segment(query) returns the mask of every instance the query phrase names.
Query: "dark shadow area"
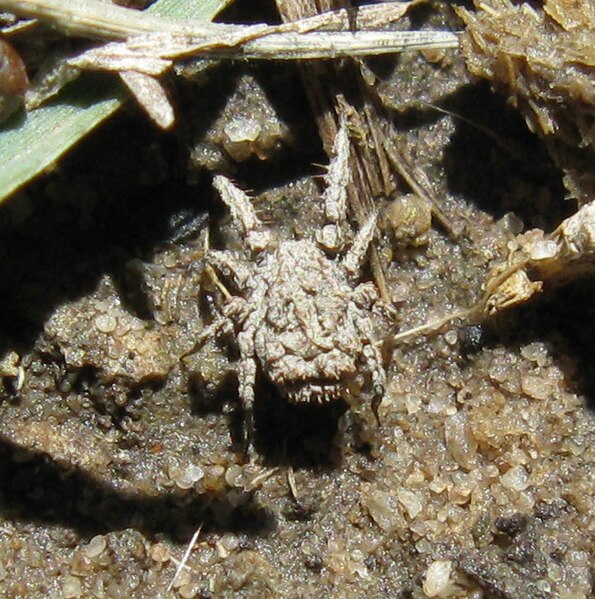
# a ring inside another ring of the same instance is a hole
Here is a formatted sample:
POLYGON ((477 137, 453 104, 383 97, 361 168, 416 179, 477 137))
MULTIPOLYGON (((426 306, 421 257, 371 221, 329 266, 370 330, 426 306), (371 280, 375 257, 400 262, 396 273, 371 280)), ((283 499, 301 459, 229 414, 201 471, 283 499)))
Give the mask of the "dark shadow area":
MULTIPOLYGON (((222 62, 211 67, 205 72, 208 85, 181 80, 176 87, 176 102, 181 118, 188 125, 179 132, 182 143, 191 148, 203 143, 222 156, 221 168, 215 169, 231 177, 244 189, 255 195, 264 189, 284 185, 300 177, 313 174, 316 170, 313 164, 320 163, 325 164, 328 160, 322 149, 316 128, 311 118, 304 118, 310 111, 296 64, 251 64, 235 65, 222 62), (269 158, 262 160, 254 156, 243 162, 235 162, 221 146, 210 141, 207 134, 216 122, 223 115, 242 75, 251 75, 279 120, 289 131, 272 151, 269 158)), ((200 178, 207 174, 206 170, 191 166, 190 177, 200 178)))
POLYGON ((408 28, 415 30, 419 30, 427 28, 429 26, 436 28, 440 22, 444 23, 444 15, 436 11, 432 4, 428 3, 421 3, 408 10, 405 17, 409 23, 408 28))
MULTIPOLYGON (((35 181, 0 208, 0 271, 4 292, 0 297, 0 353, 11 348, 23 353, 29 350, 48 317, 59 304, 90 294, 105 273, 111 276, 127 309, 142 319, 151 319, 150 303, 142 291, 142 275, 128 264, 135 259, 149 259, 155 248, 162 244, 195 238, 212 208, 215 216, 225 211, 211 187, 211 175, 200 178, 199 185, 187 185, 188 142, 186 130, 197 136, 208 128, 229 95, 241 69, 223 65, 201 84, 180 81, 178 86, 171 88, 178 117, 185 122, 189 112, 195 124, 173 134, 157 131, 131 102, 125 106, 136 114, 131 116, 122 111, 62 159, 52 174, 35 181), (197 96, 205 100, 196 104, 197 96)), ((287 148, 292 158, 283 153, 283 167, 274 161, 251 160, 238 166, 236 178, 245 190, 286 183, 300 173, 313 173, 312 162, 325 162, 319 141, 303 143, 301 139, 293 148, 287 148), (298 147, 309 148, 305 154, 298 147)), ((272 66, 255 70, 282 117, 299 123, 307 105, 304 96, 292 94, 285 86, 298 74, 295 68, 285 69, 280 77, 271 76, 272 66)), ((90 81, 109 89, 112 82, 91 77, 90 81)), ((303 127, 306 138, 315 135, 312 124, 303 127)), ((83 106, 91 92, 75 96, 83 106)))
POLYGON ((194 415, 201 417, 214 413, 219 414, 224 411, 224 406, 230 397, 233 398, 237 395, 237 377, 230 367, 230 370, 217 385, 205 380, 196 372, 191 372, 189 378, 189 385, 188 389, 191 405, 191 410, 194 415))
POLYGON ((200 201, 201 193, 182 184, 180 171, 176 171, 178 148, 171 137, 156 131, 146 122, 131 121, 123 114, 105 125, 99 133, 88 138, 62 161, 59 169, 51 177, 43 178, 29 185, 24 192, 8 201, 0 210, 0 271, 4 292, 0 298, 0 353, 10 346, 22 351, 29 349, 48 316, 63 302, 81 297, 94 289, 102 275, 109 273, 123 290, 122 299, 129 302, 133 311, 147 318, 148 308, 132 291, 135 286, 126 264, 131 259, 149 257, 155 247, 172 236, 171 218, 179 211, 189 211, 196 215, 205 210, 200 201))
POLYGON ((512 211, 520 217, 528 228, 539 227, 549 232, 575 210, 574 203, 564 201, 565 192, 562 183, 562 174, 553 162, 543 141, 536 135, 530 132, 521 116, 506 104, 505 99, 491 92, 487 83, 481 83, 461 88, 457 93, 445 98, 440 107, 461 117, 454 117, 456 129, 445 151, 444 162, 449 192, 462 196, 496 218, 512 211))
POLYGON ((348 408, 344 402, 332 402, 326 405, 308 404, 293 404, 282 397, 274 386, 261 378, 254 408, 255 432, 254 445, 258 453, 262 454, 266 462, 272 465, 286 464, 295 468, 338 467, 341 457, 334 449, 334 443, 338 430, 339 420, 348 408))
POLYGON ((215 19, 216 22, 220 22, 236 24, 246 24, 261 23, 278 24, 280 20, 274 1, 268 0, 252 0, 249 2, 233 2, 226 8, 219 13, 215 19))
POLYGON ((513 309, 497 318, 494 322, 486 322, 484 339, 487 346, 501 344, 510 346, 540 341, 548 343, 554 354, 561 357, 556 363, 566 372, 565 378, 570 391, 586 397, 588 407, 595 411, 595 345, 592 340, 595 329, 595 282, 587 280, 578 280, 558 289, 545 289, 543 294, 524 305, 513 309))
POLYGON ((324 405, 308 404, 298 405, 290 403, 271 383, 259 376, 254 407, 254 438, 248 438, 248 415, 238 395, 236 374, 230 371, 217 388, 208 388, 195 374, 190 379, 191 410, 199 418, 211 413, 224 414, 228 422, 232 446, 236 452, 245 453, 250 443, 268 466, 291 466, 297 468, 338 467, 341 459, 336 446, 339 420, 348 408, 344 402, 334 402, 324 405))
MULTIPOLYGON (((133 385, 127 380, 122 377, 116 377, 108 381, 102 380, 99 369, 89 366, 78 369, 66 368, 69 377, 76 376, 72 384, 72 389, 86 397, 93 405, 94 409, 101 419, 105 419, 113 426, 124 434, 129 447, 138 447, 143 443, 138 434, 127 429, 124 422, 130 419, 135 420, 139 418, 145 398, 154 394, 162 389, 165 383, 164 378, 145 379, 141 382, 133 385)), ((68 396, 63 392, 63 398, 68 396)))
MULTIPOLYGON (((341 458, 339 448, 343 440, 338 441, 339 421, 349 407, 344 401, 337 401, 322 405, 314 404, 293 404, 286 399, 275 386, 259 373, 254 408, 254 434, 252 439, 248 438, 248 415, 238 395, 238 384, 236 372, 230 367, 229 371, 216 386, 203 380, 196 371, 189 378, 189 393, 192 411, 198 418, 211 414, 226 414, 233 450, 243 453, 250 442, 257 453, 263 457, 266 464, 271 466, 290 465, 296 468, 339 467, 341 458)), ((234 347, 230 345, 230 364, 234 364, 234 347)), ((357 429, 357 421, 352 428, 357 429)))
POLYGON ((453 6, 459 6, 463 8, 465 8, 469 10, 473 10, 474 9, 474 5, 473 0, 450 0, 449 4, 453 6))
POLYGON ((190 491, 154 496, 121 492, 102 484, 82 471, 62 468, 46 456, 14 445, 0 438, 0 516, 6 520, 61 524, 75 530, 83 537, 89 537, 109 531, 132 527, 148 535, 163 534, 177 541, 187 541, 189 531, 195 531, 201 524, 203 531, 231 531, 253 535, 266 535, 276 527, 274 516, 262 507, 247 493, 241 506, 233 507, 227 500, 224 493, 209 493, 199 494, 190 491), (18 460, 12 457, 18 451, 18 460))
POLYGON ((269 466, 291 466, 296 468, 339 467, 341 458, 336 443, 340 419, 347 409, 346 403, 341 401, 333 402, 324 405, 312 404, 293 404, 283 397, 276 387, 262 376, 258 376, 254 413, 254 437, 249 438, 249 416, 238 394, 237 374, 230 370, 217 387, 210 387, 194 373, 189 380, 189 392, 192 412, 199 418, 214 413, 226 415, 232 444, 235 452, 246 453, 249 443, 269 466))
POLYGON ((409 132, 413 129, 431 125, 440 121, 445 116, 441 111, 432 106, 421 103, 417 106, 408 108, 399 112, 393 111, 391 115, 396 130, 405 133, 409 132))

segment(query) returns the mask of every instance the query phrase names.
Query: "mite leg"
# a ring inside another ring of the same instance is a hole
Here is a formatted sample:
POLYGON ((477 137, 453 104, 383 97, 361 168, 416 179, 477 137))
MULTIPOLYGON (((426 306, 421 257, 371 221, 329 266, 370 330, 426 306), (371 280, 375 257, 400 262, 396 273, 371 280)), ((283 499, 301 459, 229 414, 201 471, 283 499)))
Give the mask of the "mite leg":
POLYGON ((245 444, 246 453, 249 457, 254 439, 254 405, 257 364, 254 352, 254 343, 253 336, 247 332, 240 332, 237 339, 240 352, 240 361, 238 371, 238 393, 243 405, 244 416, 246 429, 245 444))
POLYGON ((243 191, 237 187, 226 177, 219 175, 214 177, 213 182, 214 187, 219 193, 223 201, 229 208, 234 220, 239 226, 245 241, 250 250, 255 253, 259 252, 267 248, 271 240, 271 235, 263 226, 257 215, 248 195, 243 191))
POLYGON ((182 354, 181 359, 182 359, 194 353, 204 345, 209 339, 221 336, 227 334, 233 334, 234 330, 234 324, 241 321, 245 312, 245 307, 246 303, 244 299, 239 297, 232 297, 223 307, 222 312, 216 316, 212 323, 202 329, 198 335, 191 349, 182 354))
POLYGON ((326 179, 326 187, 323 196, 325 218, 327 222, 317 236, 318 243, 327 251, 336 252, 340 250, 344 241, 341 226, 346 220, 347 202, 347 188, 350 176, 349 167, 349 155, 350 145, 346 118, 342 118, 333 147, 334 157, 330 162, 326 179))
POLYGON ((357 233, 351 247, 343 259, 342 264, 348 275, 353 278, 357 278, 361 267, 365 259, 368 248, 375 234, 376 229, 377 213, 373 212, 357 233))

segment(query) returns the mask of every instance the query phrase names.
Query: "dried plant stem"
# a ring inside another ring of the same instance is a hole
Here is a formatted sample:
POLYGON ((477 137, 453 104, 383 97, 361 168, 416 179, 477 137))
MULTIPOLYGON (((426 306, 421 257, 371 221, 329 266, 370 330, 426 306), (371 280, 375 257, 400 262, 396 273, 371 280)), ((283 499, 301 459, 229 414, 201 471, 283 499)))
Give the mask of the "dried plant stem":
POLYGON ((383 145, 389 160, 394 169, 405 181, 414 193, 430 202, 433 216, 438 220, 448 233, 452 239, 457 239, 461 233, 445 213, 437 200, 430 183, 424 173, 409 164, 400 148, 392 140, 388 135, 383 138, 383 145))
POLYGON ((408 329, 379 342, 379 344, 388 342, 393 346, 404 342, 413 338, 416 338, 422 335, 438 332, 443 326, 457 319, 467 319, 476 314, 480 310, 477 305, 467 309, 463 309, 446 315, 438 319, 426 322, 418 326, 408 329))
POLYGON ((415 31, 359 31, 357 32, 339 32, 279 33, 246 42, 241 48, 215 48, 206 54, 213 57, 287 60, 323 59, 345 57, 379 55, 411 50, 438 48, 458 48, 458 37, 455 33, 447 32, 415 31))
MULTIPOLYGON (((352 176, 348 189, 349 205, 358 222, 363 226, 374 205, 374 199, 380 196, 388 197, 395 191, 395 183, 391 175, 391 166, 405 177, 413 189, 423 187, 415 181, 420 173, 409 173, 395 142, 389 140, 398 139, 397 132, 374 93, 366 84, 361 73, 361 65, 354 63, 340 65, 307 63, 300 66, 304 84, 326 151, 330 153, 337 131, 337 122, 341 114, 347 115, 354 142, 352 146, 350 161, 352 176)), ((363 7, 351 8, 348 0, 276 0, 279 12, 288 26, 295 23, 308 21, 337 13, 357 15, 363 7), (318 15, 314 14, 320 11, 328 11, 318 15)), ((371 245, 369 252, 370 266, 381 297, 388 304, 392 303, 377 250, 371 245)), ((387 20, 397 21, 417 2, 385 3, 373 8, 383 11, 387 20)), ((434 211, 443 223, 449 223, 433 197, 434 211)), ((351 27, 359 27, 359 19, 347 23, 351 27)), ((423 197, 431 195, 428 191, 423 197)))
MULTIPOLYGON (((85 37, 122 40, 143 36, 148 42, 154 34, 160 43, 168 36, 175 50, 167 53, 167 44, 162 55, 172 58, 194 55, 235 59, 239 58, 262 59, 313 59, 393 53, 409 49, 449 48, 458 46, 458 35, 452 32, 412 31, 382 31, 368 29, 379 22, 382 8, 377 6, 363 7, 357 12, 359 29, 355 31, 328 31, 344 27, 352 13, 342 10, 277 26, 261 25, 232 25, 190 20, 175 20, 129 9, 95 0, 0 0, 0 10, 11 12, 23 17, 40 19, 68 32, 85 37)), ((388 20, 392 19, 390 9, 385 9, 388 20)))
POLYGON ((174 575, 167 588, 167 592, 171 591, 175 582, 179 575, 186 566, 188 560, 193 549, 196 544, 202 528, 202 523, 195 532, 189 543, 183 556, 181 561, 179 562, 174 575))
POLYGON ((102 2, 95 0, 78 0, 74 2, 70 0, 0 0, 0 9, 20 16, 39 19, 52 24, 60 29, 79 36, 106 39, 126 39, 132 36, 160 32, 180 33, 199 36, 226 29, 234 30, 236 26, 223 25, 218 27, 208 21, 183 21, 125 8, 109 2, 102 2))

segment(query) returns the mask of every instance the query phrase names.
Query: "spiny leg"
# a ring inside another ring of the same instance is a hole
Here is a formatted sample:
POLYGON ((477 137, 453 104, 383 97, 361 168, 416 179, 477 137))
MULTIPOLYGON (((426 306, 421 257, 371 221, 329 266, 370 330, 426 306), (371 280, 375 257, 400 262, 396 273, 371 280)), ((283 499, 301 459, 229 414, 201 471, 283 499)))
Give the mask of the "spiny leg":
POLYGON ((210 250, 206 258, 208 263, 223 277, 230 280, 240 292, 245 290, 251 275, 248 265, 229 251, 210 250))
POLYGON ((340 250, 343 244, 343 236, 341 230, 342 223, 346 220, 347 200, 347 188, 349 181, 349 155, 350 145, 349 141, 347 119, 342 116, 333 147, 334 158, 330 162, 326 179, 326 188, 323 194, 324 210, 325 218, 327 222, 317 236, 318 243, 327 251, 336 252, 340 250))
POLYGON ((370 310, 379 299, 378 290, 374 283, 368 281, 359 284, 351 291, 350 296, 351 298, 358 308, 362 308, 368 310, 370 310))
POLYGON ((257 253, 267 248, 271 240, 271 235, 263 226, 254 209, 248 195, 236 186, 227 178, 221 175, 214 176, 213 184, 224 202, 230 209, 233 219, 240 226, 242 234, 246 243, 251 251, 257 253))
POLYGON ((204 345, 210 338, 214 338, 226 334, 232 334, 234 331, 234 323, 241 319, 245 311, 245 307, 246 303, 244 299, 239 297, 232 297, 231 300, 224 305, 221 313, 216 316, 212 323, 202 329, 198 335, 191 349, 187 350, 181 357, 181 360, 194 353, 204 345))
POLYGON ((373 212, 368 218, 356 235, 351 247, 343 259, 342 263, 344 268, 350 277, 357 278, 361 267, 365 259, 368 248, 375 234, 377 217, 377 212, 373 212))
POLYGON ((238 393, 243 406, 246 433, 245 444, 245 453, 252 458, 251 454, 254 438, 254 405, 257 364, 254 351, 254 342, 252 334, 244 331, 238 334, 237 340, 240 353, 240 361, 238 369, 238 393))
POLYGON ((386 374, 383 365, 382 353, 376 345, 372 344, 364 347, 364 355, 371 366, 372 374, 372 385, 374 392, 371 404, 371 408, 378 426, 380 427, 379 408, 384 396, 386 385, 386 374))
POLYGON ((380 354, 372 344, 367 344, 362 348, 363 360, 362 368, 366 371, 365 378, 360 381, 364 383, 360 393, 347 395, 346 399, 350 408, 349 416, 352 427, 352 439, 357 448, 370 450, 374 456, 374 448, 378 447, 378 429, 381 425, 379 410, 384 394, 386 382, 380 354))

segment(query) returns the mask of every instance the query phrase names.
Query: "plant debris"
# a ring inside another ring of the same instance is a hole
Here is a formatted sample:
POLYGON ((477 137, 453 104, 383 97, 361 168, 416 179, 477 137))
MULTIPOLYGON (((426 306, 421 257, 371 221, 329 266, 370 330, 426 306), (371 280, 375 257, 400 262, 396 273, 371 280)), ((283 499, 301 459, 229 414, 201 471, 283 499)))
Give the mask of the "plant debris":
MULTIPOLYGON (((438 57, 417 52, 367 62, 360 81, 375 81, 387 99, 406 89, 408 101, 382 121, 372 93, 339 95, 329 83, 328 133, 340 114, 352 124, 352 176, 376 161, 388 168, 367 180, 386 182, 360 206, 383 214, 374 244, 389 300, 397 310, 391 322, 372 312, 369 317, 387 339, 476 308, 473 326, 444 325, 430 335, 412 335, 407 343, 381 344, 387 383, 371 434, 361 444, 362 422, 344 403, 292 405, 262 376, 254 400, 254 456, 247 462, 241 442, 242 412, 234 375, 239 357, 235 346, 210 337, 194 354, 195 343, 226 298, 238 292, 232 283, 209 272, 208 252, 243 252, 242 235, 218 207, 208 174, 188 185, 188 138, 156 132, 135 112, 121 114, 61 162, 61 166, 17 195, 0 210, 0 252, 5 293, 0 318, 0 596, 50 598, 256 597, 468 597, 588 599, 593 591, 595 420, 593 413, 593 203, 585 201, 573 216, 560 184, 564 171, 547 157, 542 137, 528 133, 524 121, 482 83, 469 82, 460 53, 451 50, 438 57), (397 151, 394 164, 368 147, 373 130, 384 132, 397 151), (437 204, 453 225, 452 233, 435 217, 437 204), (520 159, 509 149, 517 144, 536 160, 520 159), (527 302, 526 294, 541 283, 543 293, 527 302), (498 123, 498 135, 486 135, 491 121, 498 123), (411 177, 391 173, 399 162, 411 177)), ((228 158, 266 232, 285 243, 316 239, 327 223, 337 235, 345 231, 326 204, 317 166, 328 163, 317 136, 307 129, 274 160, 228 158)), ((177 115, 184 123, 198 96, 214 98, 213 109, 194 112, 194 142, 217 143, 210 134, 227 97, 246 114, 262 100, 262 91, 246 83, 279 73, 245 65, 212 67, 201 84, 177 80, 177 115), (231 88, 228 96, 217 95, 223 81, 231 88)), ((268 93, 272 116, 290 129, 308 114, 297 68, 283 65, 284 94, 268 93)), ((421 5, 402 24, 433 27, 432 18, 456 19, 447 3, 421 5)), ((359 208, 348 199, 348 230, 361 230, 359 208)), ((374 272, 361 272, 372 286, 374 272)))
POLYGON ((535 8, 529 3, 514 4, 508 0, 477 0, 475 13, 461 7, 457 11, 467 26, 460 42, 468 68, 474 74, 488 79, 495 90, 505 94, 511 103, 521 111, 531 129, 547 138, 552 143, 552 154, 565 173, 565 183, 570 195, 583 203, 592 200, 595 195, 595 183, 592 170, 595 157, 595 9, 592 2, 575 2, 571 0, 545 0, 542 8, 535 8))

